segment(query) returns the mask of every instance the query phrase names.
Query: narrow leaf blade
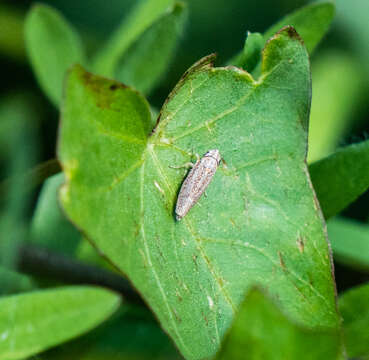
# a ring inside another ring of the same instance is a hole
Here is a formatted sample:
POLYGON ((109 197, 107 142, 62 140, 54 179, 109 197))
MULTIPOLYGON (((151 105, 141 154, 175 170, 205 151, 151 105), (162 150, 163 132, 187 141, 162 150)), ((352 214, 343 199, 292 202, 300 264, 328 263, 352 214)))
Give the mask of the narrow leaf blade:
POLYGON ((187 14, 186 7, 183 3, 176 3, 169 10, 146 30, 127 50, 116 65, 114 71, 114 78, 137 89, 145 94, 149 94, 163 76, 171 60, 183 28, 187 14))
POLYGON ((64 182, 64 173, 55 175, 46 180, 41 191, 34 214, 31 225, 31 237, 32 243, 39 245, 50 250, 65 254, 66 255, 74 255, 79 245, 81 238, 81 236, 79 232, 66 218, 60 207, 57 194, 59 188, 64 182))
POLYGON ((25 238, 27 231, 27 219, 31 201, 29 197, 23 196, 23 189, 27 186, 27 182, 23 175, 25 171, 34 165, 37 161, 37 139, 38 135, 36 102, 33 97, 23 94, 16 93, 4 98, 0 103, 0 157, 3 156, 4 165, 3 170, 6 180, 0 183, 0 232, 2 235, 0 243, 0 264, 6 268, 10 269, 14 269, 19 245, 25 238))
POLYGON ((305 6, 288 15, 269 28, 264 34, 265 41, 281 28, 288 25, 293 26, 302 38, 309 53, 311 54, 327 32, 331 24, 335 14, 335 6, 333 1, 316 1, 311 4, 305 6))
POLYGON ((17 293, 32 290, 35 286, 35 285, 30 277, 27 276, 1 266, 0 267, 0 295, 4 295, 17 293))
POLYGON ((0 357, 4 360, 11 360, 22 359, 38 353, 46 349, 66 341, 90 330, 108 318, 117 308, 120 302, 119 296, 109 291, 97 288, 79 286, 81 287, 67 287, 50 290, 39 291, 0 298, 0 357))
POLYGON ((50 360, 64 360, 68 359, 89 360, 176 360, 183 359, 175 349, 173 344, 168 337, 163 331, 147 309, 125 305, 121 307, 120 311, 107 321, 96 329, 85 335, 80 337, 74 341, 68 343, 68 346, 60 346, 50 351, 45 354, 45 359, 50 360))
POLYGON ((328 219, 341 211, 354 201, 369 188, 369 140, 348 146, 339 150, 334 154, 314 163, 309 166, 310 175, 325 218, 328 219))
POLYGON ((344 338, 348 354, 350 357, 369 356, 369 330, 368 332, 369 324, 369 284, 365 284, 354 288, 347 291, 340 296, 339 301, 339 309, 343 319, 344 338))
POLYGON ((41 88, 53 103, 57 106, 59 106, 62 95, 64 77, 68 68, 75 63, 84 63, 84 54, 80 40, 78 35, 69 23, 63 18, 61 14, 49 6, 43 5, 37 5, 32 8, 27 16, 25 24, 25 38, 27 51, 31 64, 41 88))
MULTIPOLYGON (((268 40, 271 37, 280 30, 284 26, 293 26, 302 38, 309 53, 312 53, 327 32, 333 19, 335 11, 335 7, 333 2, 328 0, 329 1, 317 1, 301 8, 283 18, 275 24, 270 27, 263 35, 263 43, 265 44, 268 40)), ((238 64, 242 58, 242 52, 235 56, 229 63, 233 65, 240 66, 238 64)), ((246 69, 260 76, 260 60, 253 68, 252 70, 246 69)), ((258 44, 259 48, 262 44, 258 44)))
POLYGON ((364 90, 364 83, 361 68, 358 63, 353 57, 346 54, 335 51, 331 51, 323 54, 316 58, 312 65, 313 93, 309 129, 309 141, 308 162, 310 163, 319 160, 335 151, 344 137, 354 124, 354 118, 353 114, 364 90))
POLYGON ((172 9, 175 2, 174 0, 146 0, 139 3, 117 29, 107 43, 105 47, 98 52, 93 62, 93 68, 95 72, 108 77, 113 77, 116 68, 119 62, 122 58, 127 50, 157 21, 166 13, 172 9))
POLYGON ((262 50, 265 44, 264 38, 262 34, 258 33, 252 33, 248 32, 248 33, 242 53, 238 55, 233 59, 228 62, 233 65, 244 69, 251 73, 257 65, 257 64, 261 62, 261 56, 262 50))
POLYGON ((333 218, 327 223, 329 237, 332 247, 335 260, 356 268, 369 270, 369 226, 352 220, 341 218, 333 218))

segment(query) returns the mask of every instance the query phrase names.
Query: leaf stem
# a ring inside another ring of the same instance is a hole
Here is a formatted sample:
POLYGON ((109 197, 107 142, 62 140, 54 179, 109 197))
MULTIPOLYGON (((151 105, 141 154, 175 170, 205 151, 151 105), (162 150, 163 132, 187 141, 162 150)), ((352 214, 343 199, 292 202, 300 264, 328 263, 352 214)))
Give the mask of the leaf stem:
POLYGON ((98 267, 85 264, 60 254, 45 249, 39 246, 27 243, 20 246, 19 249, 17 268, 18 271, 26 274, 59 281, 68 284, 86 284, 102 286, 110 289, 123 295, 125 300, 131 303, 141 305, 145 305, 139 294, 130 285, 129 281, 114 273, 98 267))

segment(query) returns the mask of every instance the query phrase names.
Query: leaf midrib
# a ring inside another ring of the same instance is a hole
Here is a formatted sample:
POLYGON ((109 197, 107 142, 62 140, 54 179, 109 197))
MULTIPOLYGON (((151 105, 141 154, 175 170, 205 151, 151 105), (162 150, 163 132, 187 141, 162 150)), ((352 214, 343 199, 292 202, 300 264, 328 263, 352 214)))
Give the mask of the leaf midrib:
POLYGON ((142 239, 144 246, 146 257, 149 263, 149 267, 152 272, 161 294, 165 305, 168 311, 169 316, 172 323, 173 329, 179 341, 183 347, 188 352, 189 350, 186 345, 179 331, 175 320, 173 316, 173 313, 162 285, 159 277, 152 263, 149 248, 147 243, 145 234, 144 217, 144 186, 145 180, 144 182, 145 172, 145 162, 142 163, 140 174, 140 224, 142 239))

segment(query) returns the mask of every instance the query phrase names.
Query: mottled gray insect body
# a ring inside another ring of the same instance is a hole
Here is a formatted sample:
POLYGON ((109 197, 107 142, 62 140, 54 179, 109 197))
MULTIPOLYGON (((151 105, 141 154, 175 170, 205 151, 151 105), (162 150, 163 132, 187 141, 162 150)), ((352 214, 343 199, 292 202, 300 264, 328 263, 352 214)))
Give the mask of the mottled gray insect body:
POLYGON ((197 161, 184 181, 178 196, 175 212, 177 220, 181 220, 196 203, 204 192, 211 181, 216 171, 221 159, 219 150, 215 149, 213 150, 209 150, 202 158, 197 161))

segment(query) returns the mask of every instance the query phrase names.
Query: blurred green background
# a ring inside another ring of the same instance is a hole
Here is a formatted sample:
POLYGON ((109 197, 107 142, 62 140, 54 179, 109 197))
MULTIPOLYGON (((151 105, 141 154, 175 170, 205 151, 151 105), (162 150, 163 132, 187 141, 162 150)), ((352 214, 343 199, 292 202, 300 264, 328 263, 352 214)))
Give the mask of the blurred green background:
MULTIPOLYGON (((0 186, 0 236, 8 241, 0 241, 0 263, 11 265, 17 260, 8 255, 14 253, 9 249, 26 238, 26 230, 35 209, 41 185, 31 192, 25 193, 26 181, 22 175, 39 163, 55 158, 55 152, 59 114, 58 110, 48 100, 38 86, 26 55, 23 32, 24 19, 28 10, 36 2, 21 0, 0 1, 0 67, 1 71, 0 94, 0 181, 11 178, 6 187, 0 186)), ((336 148, 367 139, 369 132, 369 0, 337 0, 335 20, 328 34, 316 50, 312 57, 313 96, 309 144, 309 163, 317 160, 333 152, 336 148)), ((163 80, 148 99, 155 108, 159 108, 172 88, 186 69, 201 57, 214 52, 218 53, 218 65, 222 64, 242 49, 247 31, 263 32, 280 18, 310 1, 304 0, 184 0, 189 6, 189 17, 175 56, 163 80)), ((48 4, 56 8, 80 31, 89 54, 100 47, 138 0, 55 0, 37 2, 48 4)), ((336 278, 339 291, 369 280, 368 272, 346 265, 340 261, 336 263, 336 278)), ((363 224, 368 224, 369 214, 369 191, 343 212, 342 216, 354 219, 363 224)), ((26 277, 21 283, 25 290, 31 286, 26 277)))

